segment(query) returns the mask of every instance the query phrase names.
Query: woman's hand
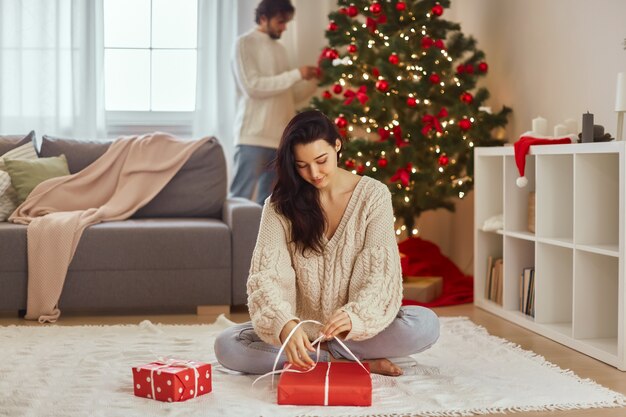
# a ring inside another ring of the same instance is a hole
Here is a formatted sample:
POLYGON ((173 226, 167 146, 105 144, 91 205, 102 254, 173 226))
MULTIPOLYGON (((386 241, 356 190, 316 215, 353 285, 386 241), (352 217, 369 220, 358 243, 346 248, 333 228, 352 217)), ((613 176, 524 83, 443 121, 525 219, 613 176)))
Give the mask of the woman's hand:
POLYGON ((352 329, 352 325, 351 320, 349 316, 346 312, 341 310, 336 310, 333 314, 328 320, 320 332, 328 339, 340 335, 344 336, 352 329))
MULTIPOLYGON (((313 352, 315 351, 302 327, 299 327, 294 333, 290 339, 284 350, 286 354, 289 363, 307 369, 314 365, 315 362, 311 359, 306 350, 313 352)), ((289 334, 298 323, 293 319, 285 324, 280 334, 280 340, 282 344, 289 334)))

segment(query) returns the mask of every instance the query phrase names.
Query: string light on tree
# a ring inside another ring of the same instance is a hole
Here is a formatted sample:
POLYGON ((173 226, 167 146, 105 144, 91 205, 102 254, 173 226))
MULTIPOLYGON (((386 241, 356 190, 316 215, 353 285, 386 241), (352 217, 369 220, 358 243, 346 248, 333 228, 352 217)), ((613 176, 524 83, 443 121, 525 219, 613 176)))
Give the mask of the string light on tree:
POLYGON ((451 0, 338 0, 338 10, 330 12, 326 35, 329 44, 320 53, 320 85, 325 88, 318 98, 313 99, 312 106, 324 112, 335 122, 342 136, 347 139, 341 154, 343 167, 354 173, 372 176, 388 185, 398 223, 397 232, 419 233, 413 226, 415 217, 424 211, 440 208, 453 209, 456 199, 466 196, 473 186, 473 147, 502 145, 504 141, 493 138, 491 133, 494 128, 505 126, 509 108, 490 114, 478 111, 489 95, 486 89, 477 87, 477 81, 488 73, 489 67, 483 52, 476 48, 476 42, 462 33, 458 24, 443 19, 451 0))

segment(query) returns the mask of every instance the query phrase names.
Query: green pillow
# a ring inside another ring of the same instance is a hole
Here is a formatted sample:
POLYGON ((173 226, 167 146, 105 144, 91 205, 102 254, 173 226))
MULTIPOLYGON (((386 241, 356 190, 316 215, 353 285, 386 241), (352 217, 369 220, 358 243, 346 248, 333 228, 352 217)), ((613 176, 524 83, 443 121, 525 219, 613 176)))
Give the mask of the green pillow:
POLYGON ((18 204, 22 203, 36 186, 47 179, 68 175, 70 174, 67 162, 65 155, 61 154, 60 156, 34 159, 4 159, 6 170, 10 174, 12 186, 16 189, 18 197, 18 204))

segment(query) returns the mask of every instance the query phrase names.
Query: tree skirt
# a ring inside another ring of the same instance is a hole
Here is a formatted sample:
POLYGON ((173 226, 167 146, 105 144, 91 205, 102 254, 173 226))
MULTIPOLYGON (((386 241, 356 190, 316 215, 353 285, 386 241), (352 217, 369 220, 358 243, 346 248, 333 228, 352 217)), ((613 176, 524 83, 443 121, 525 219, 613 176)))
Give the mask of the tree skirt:
POLYGON ((399 243, 399 250, 408 257, 407 264, 403 269, 403 274, 410 276, 438 276, 443 278, 443 286, 441 296, 429 303, 422 303, 411 300, 403 300, 403 305, 420 305, 428 307, 436 307, 469 303, 473 303, 473 277, 470 275, 465 275, 451 260, 442 254, 438 246, 431 242, 418 238, 409 238, 399 243))
POLYGON ((218 365, 214 367, 213 392, 181 403, 163 403, 133 396, 131 368, 152 361, 161 356, 215 363, 213 344, 216 333, 232 323, 220 316, 215 324, 186 326, 158 325, 145 321, 138 325, 92 326, 0 327, 0 342, 4 359, 0 364, 0 416, 125 416, 360 416, 391 415, 462 416, 506 411, 555 410, 625 406, 626 398, 589 380, 584 380, 505 340, 492 336, 466 318, 441 318, 441 337, 434 347, 403 363, 406 375, 396 378, 373 375, 373 405, 369 407, 322 407, 278 406, 268 377, 251 388, 254 376, 229 373, 218 365))

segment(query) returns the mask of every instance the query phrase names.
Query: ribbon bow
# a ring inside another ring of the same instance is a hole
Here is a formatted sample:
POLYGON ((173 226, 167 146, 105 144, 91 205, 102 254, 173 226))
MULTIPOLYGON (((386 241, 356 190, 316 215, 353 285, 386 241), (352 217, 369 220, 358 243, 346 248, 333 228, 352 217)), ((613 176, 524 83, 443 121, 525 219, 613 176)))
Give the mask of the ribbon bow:
POLYGON ((151 369, 150 376, 151 389, 152 393, 152 398, 155 399, 154 372, 164 368, 171 367, 180 367, 189 368, 194 370, 194 376, 195 384, 193 394, 193 398, 197 397, 199 373, 197 369, 198 365, 195 365, 195 362, 191 361, 180 360, 169 358, 159 358, 156 362, 160 364, 160 365, 151 369))
POLYGON ((332 64, 333 66, 346 65, 350 65, 353 63, 349 56, 346 56, 342 58, 336 58, 332 60, 332 64))
POLYGON ((366 21, 366 25, 370 30, 371 32, 375 32, 376 29, 378 24, 383 24, 387 22, 387 18, 385 14, 381 14, 378 18, 374 19, 370 17, 367 17, 366 21))
POLYGON ((390 181, 394 182, 400 180, 403 186, 405 186, 405 187, 409 185, 409 180, 412 168, 412 164, 410 163, 409 162, 405 168, 399 168, 396 172, 391 178, 390 181))
MULTIPOLYGON (((297 369, 293 369, 289 366, 281 370, 276 370, 277 365, 281 355, 292 336, 300 326, 306 323, 312 323, 320 325, 324 325, 320 322, 315 320, 303 320, 298 323, 291 331, 286 338, 278 352, 275 359, 272 371, 269 372, 255 379, 252 386, 260 380, 268 376, 272 375, 272 390, 274 386, 274 375, 286 372, 301 373, 307 373, 315 369, 319 361, 320 345, 324 338, 323 334, 312 342, 312 346, 317 345, 316 352, 316 358, 314 366, 307 370, 303 371, 297 369)), ((339 338, 335 337, 335 339, 364 370, 369 374, 367 369, 352 352, 339 338)), ((328 405, 329 377, 330 367, 330 364, 326 374, 325 387, 325 405, 328 405)))
POLYGON ((422 129, 422 134, 426 135, 433 129, 440 133, 443 131, 439 118, 448 116, 447 108, 442 108, 437 115, 431 115, 427 114, 422 117, 422 122, 424 125, 422 129))
POLYGON ((345 105, 349 105, 356 97, 363 106, 369 99, 367 95, 367 87, 363 84, 356 92, 348 89, 344 94, 344 96, 346 99, 344 102, 345 105))

